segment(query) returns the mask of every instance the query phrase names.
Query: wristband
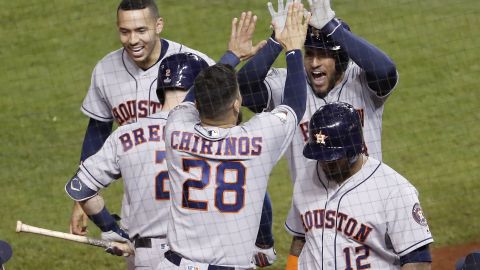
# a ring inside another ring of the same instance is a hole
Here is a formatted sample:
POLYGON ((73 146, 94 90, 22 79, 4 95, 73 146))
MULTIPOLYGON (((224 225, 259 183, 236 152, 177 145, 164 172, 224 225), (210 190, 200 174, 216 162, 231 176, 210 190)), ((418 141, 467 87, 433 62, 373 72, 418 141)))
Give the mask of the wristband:
POLYGON ((117 228, 119 228, 115 220, 111 215, 106 208, 105 206, 99 213, 92 215, 88 215, 89 219, 93 222, 100 228, 102 232, 112 231, 116 231, 117 228))

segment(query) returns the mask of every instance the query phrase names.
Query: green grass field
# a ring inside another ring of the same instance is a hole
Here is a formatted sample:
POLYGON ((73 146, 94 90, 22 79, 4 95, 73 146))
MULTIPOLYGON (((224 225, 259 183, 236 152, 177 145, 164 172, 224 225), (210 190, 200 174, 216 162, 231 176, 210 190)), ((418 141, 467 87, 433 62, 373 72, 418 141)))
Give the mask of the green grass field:
MULTIPOLYGON (((0 12, 1 61, 0 74, 0 114, 2 130, 0 134, 0 239, 10 242, 15 254, 7 265, 7 269, 125 269, 123 260, 106 254, 100 249, 39 236, 14 233, 16 219, 28 224, 67 232, 72 203, 63 190, 63 186, 76 170, 87 120, 79 108, 90 82, 90 76, 95 63, 107 53, 119 47, 115 26, 115 12, 118 1, 93 1, 2 0, 0 12)), ((479 92, 480 8, 479 0, 427 0, 423 1, 401 0, 332 0, 336 15, 346 20, 354 32, 378 46, 394 59, 400 73, 400 83, 386 105, 383 128, 384 160, 413 183, 418 189, 437 247, 480 240, 479 157, 478 135, 480 131, 479 92)), ((188 45, 218 59, 226 48, 231 18, 248 9, 255 11, 259 16, 256 41, 269 36, 269 17, 265 0, 158 0, 166 25, 162 36, 188 45)), ((279 261, 272 269, 283 269, 291 237, 283 230, 283 222, 290 204, 291 189, 286 162, 282 160, 273 172, 269 188, 274 206, 274 227, 279 261)), ((105 194, 108 205, 120 205, 121 184, 115 184, 105 194)), ((91 235, 98 236, 98 231, 91 226, 91 235)), ((280 59, 276 65, 285 65, 280 59)))

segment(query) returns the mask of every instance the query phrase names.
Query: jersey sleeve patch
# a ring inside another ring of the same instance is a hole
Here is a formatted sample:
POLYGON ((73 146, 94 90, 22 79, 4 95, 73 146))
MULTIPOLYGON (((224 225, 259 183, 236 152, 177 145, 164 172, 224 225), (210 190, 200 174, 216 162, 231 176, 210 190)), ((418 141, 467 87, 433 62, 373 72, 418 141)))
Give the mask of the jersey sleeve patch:
POLYGON ((288 118, 293 116, 293 121, 294 119, 296 124, 296 115, 293 110, 289 106, 283 105, 279 105, 281 106, 277 106, 272 112, 273 115, 276 116, 284 125, 288 120, 288 118))
POLYGON ((412 215, 415 221, 422 226, 428 226, 427 221, 423 213, 423 211, 419 203, 415 203, 412 209, 412 215))

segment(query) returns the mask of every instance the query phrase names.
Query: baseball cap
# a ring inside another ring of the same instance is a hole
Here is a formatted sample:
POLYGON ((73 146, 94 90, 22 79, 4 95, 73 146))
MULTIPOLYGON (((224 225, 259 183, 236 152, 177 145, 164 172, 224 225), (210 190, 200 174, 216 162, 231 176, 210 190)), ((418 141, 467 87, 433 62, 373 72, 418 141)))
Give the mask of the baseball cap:
POLYGON ((480 251, 476 251, 469 254, 465 257, 459 260, 456 265, 456 270, 476 270, 480 269, 480 251))
POLYGON ((10 245, 7 242, 0 240, 0 265, 2 265, 4 264, 11 258, 12 254, 12 249, 10 245))

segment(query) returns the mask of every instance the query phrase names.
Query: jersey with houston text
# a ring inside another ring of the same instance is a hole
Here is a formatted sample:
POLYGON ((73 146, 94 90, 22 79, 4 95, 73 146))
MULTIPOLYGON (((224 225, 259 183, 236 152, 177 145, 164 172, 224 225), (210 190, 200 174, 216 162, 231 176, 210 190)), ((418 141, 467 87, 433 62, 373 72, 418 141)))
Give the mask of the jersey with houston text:
POLYGON ((130 237, 138 236, 143 237, 154 237, 167 234, 167 222, 169 215, 169 198, 167 165, 165 159, 165 146, 163 134, 168 112, 159 112, 146 118, 140 119, 136 122, 119 127, 109 136, 100 150, 95 154, 86 159, 80 166, 78 176, 88 187, 96 191, 106 187, 121 176, 124 181, 124 190, 126 202, 129 206, 129 214, 127 218, 128 230, 130 237))
POLYGON ((434 242, 425 217, 420 206, 417 190, 403 177, 387 165, 375 159, 370 157, 363 166, 361 170, 340 185, 333 181, 328 181, 321 171, 309 171, 309 179, 299 179, 294 186, 292 208, 285 224, 287 231, 294 236, 305 237, 306 241, 299 258, 299 269, 400 269, 399 258, 418 248, 434 242))
POLYGON ((177 53, 184 52, 189 52, 197 54, 205 60, 210 66, 215 62, 202 53, 181 44, 165 39, 161 39, 161 59, 154 65, 146 70, 140 69, 122 48, 110 53, 97 64, 93 72, 89 89, 81 107, 82 112, 91 118, 104 122, 114 121, 121 125, 132 122, 161 110, 161 105, 158 100, 156 93, 158 72, 159 64, 164 57, 177 53))
POLYGON ((289 145, 297 123, 296 115, 290 107, 281 105, 271 111, 255 115, 246 123, 230 128, 205 127, 200 124, 199 114, 193 103, 185 102, 173 109, 168 118, 165 139, 172 200, 171 217, 168 228, 168 240, 171 249, 186 258, 197 262, 246 268, 252 267, 251 262, 269 175, 273 167, 289 145))
MULTIPOLYGON (((303 155, 303 148, 308 139, 308 127, 311 117, 319 108, 327 103, 335 102, 339 101, 351 104, 359 112, 362 121, 365 143, 369 155, 380 160, 382 159, 381 146, 382 116, 384 108, 384 103, 388 96, 380 97, 376 95, 375 91, 371 90, 367 83, 364 71, 351 60, 344 74, 343 80, 328 93, 326 97, 322 98, 317 97, 309 84, 307 84, 307 100, 305 113, 296 131, 290 147, 286 153, 292 182, 305 177, 304 173, 312 168, 305 169, 307 160, 303 155)), ((271 107, 281 103, 287 72, 285 68, 277 69, 275 68, 270 71, 265 80, 265 84, 269 90, 270 102, 271 107)))

